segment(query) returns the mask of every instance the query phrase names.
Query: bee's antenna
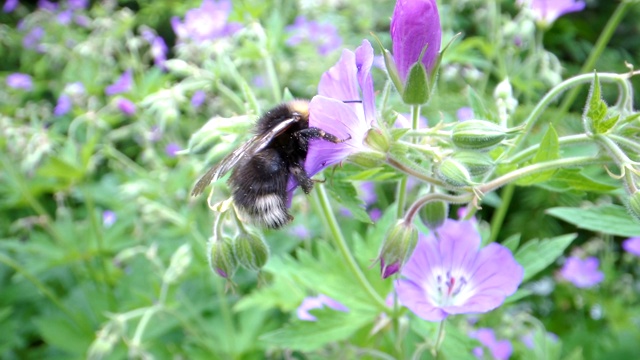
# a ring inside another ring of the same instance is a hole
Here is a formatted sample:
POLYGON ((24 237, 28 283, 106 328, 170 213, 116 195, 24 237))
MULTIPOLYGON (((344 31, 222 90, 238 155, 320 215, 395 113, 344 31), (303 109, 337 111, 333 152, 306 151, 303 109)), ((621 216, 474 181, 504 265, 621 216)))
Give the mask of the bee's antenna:
POLYGON ((362 103, 362 100, 344 100, 343 103, 362 103))

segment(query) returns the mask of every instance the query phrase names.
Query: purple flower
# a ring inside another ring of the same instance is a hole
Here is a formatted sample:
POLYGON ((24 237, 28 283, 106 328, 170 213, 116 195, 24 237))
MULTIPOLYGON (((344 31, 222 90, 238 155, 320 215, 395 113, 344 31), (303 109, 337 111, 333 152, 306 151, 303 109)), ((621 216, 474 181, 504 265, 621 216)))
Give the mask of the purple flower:
MULTIPOLYGON (((394 127, 399 128, 412 128, 412 124, 411 115, 409 114, 398 114, 396 118, 396 122, 394 123, 394 127)), ((427 128, 428 126, 428 120, 424 116, 420 116, 418 120, 418 128, 427 128)))
POLYGON ((622 243, 622 246, 624 250, 632 254, 640 257, 640 237, 634 237, 626 240, 622 243))
POLYGON ((116 94, 123 93, 127 92, 131 90, 133 81, 133 76, 132 71, 133 70, 129 69, 122 74, 113 84, 106 87, 105 92, 106 96, 111 96, 116 94))
POLYGON ((73 15, 73 10, 69 9, 57 13, 56 18, 59 24, 63 25, 67 25, 71 22, 73 15))
POLYGON ((196 109, 198 109, 204 102, 206 98, 206 93, 202 90, 199 90, 195 91, 191 98, 191 105, 196 109))
POLYGON ((285 30, 292 36, 286 41, 286 45, 293 46, 297 45, 303 41, 308 41, 316 45, 318 54, 324 56, 339 48, 342 44, 342 40, 338 33, 336 27, 331 24, 321 24, 315 21, 309 21, 303 16, 298 16, 293 25, 287 26, 285 30))
POLYGON ((3 6, 3 12, 6 13, 10 13, 14 11, 17 7, 19 5, 19 1, 17 0, 6 0, 5 4, 3 6))
POLYGON ((172 142, 172 143, 167 144, 165 148, 165 153, 170 157, 175 157, 180 150, 182 150, 180 146, 177 144, 172 142))
POLYGON ((363 40, 362 44, 354 52, 344 49, 339 62, 323 74, 320 81, 318 95, 313 98, 309 105, 310 118, 309 123, 310 127, 318 127, 342 139, 352 138, 344 142, 337 144, 317 139, 310 142, 307 157, 305 163, 305 169, 311 177, 324 168, 343 160, 349 155, 365 148, 363 141, 375 117, 375 102, 372 76, 370 72, 373 60, 373 49, 367 40, 363 40), (349 100, 361 100, 363 103, 344 103, 349 100))
POLYGON ((297 225, 292 228, 291 227, 290 233, 294 236, 300 239, 309 239, 311 238, 311 234, 309 230, 306 226, 299 224, 301 225, 297 225))
POLYGON ((604 278, 604 274, 598 270, 599 264, 599 260, 594 257, 589 257, 583 260, 577 257, 572 256, 567 258, 560 272, 561 277, 573 283, 577 288, 587 288, 592 287, 601 282, 604 278))
POLYGON ((54 110, 54 115, 57 116, 61 116, 66 114, 71 110, 72 106, 72 100, 70 96, 66 94, 62 94, 58 99, 57 103, 54 110))
POLYGON ((411 66, 418 62, 423 49, 427 46, 422 62, 428 73, 434 67, 441 43, 441 29, 436 0, 397 0, 391 22, 391 27, 390 31, 392 40, 394 61, 401 79, 404 83, 411 66))
MULTIPOLYGON (((513 351, 511 343, 507 340, 497 340, 493 330, 488 328, 480 328, 470 334, 470 337, 476 339, 490 351, 493 359, 500 360, 504 360, 509 359, 513 351)), ((482 348, 477 348, 472 351, 477 357, 482 358, 484 353, 482 348)))
POLYGON ((456 114, 458 121, 463 121, 470 120, 474 118, 474 113, 472 108, 468 107, 462 107, 457 110, 456 114))
MULTIPOLYGON (((521 337, 520 339, 525 346, 530 349, 534 349, 535 347, 535 333, 536 332, 532 331, 527 334, 521 337)), ((555 334, 550 332, 546 332, 545 335, 546 339, 545 340, 547 341, 558 342, 558 336, 555 334)))
POLYGON ((184 22, 180 22, 178 17, 171 18, 171 25, 179 40, 185 40, 190 39, 196 42, 202 42, 216 39, 233 34, 238 28, 237 24, 227 22, 232 6, 230 0, 220 0, 218 3, 213 0, 203 0, 201 7, 189 10, 185 15, 184 22))
POLYGON ((104 210, 102 216, 103 221, 103 225, 106 229, 107 228, 111 227, 116 221, 117 220, 117 216, 114 211, 108 210, 104 210))
POLYGON ((371 181, 366 181, 361 183, 359 188, 361 191, 360 190, 361 197, 364 202, 367 206, 374 204, 377 200, 377 195, 375 189, 375 183, 371 181))
POLYGON ((148 138, 150 142, 155 142, 159 141, 162 137, 163 133, 162 129, 159 127, 154 125, 151 129, 150 133, 148 138))
POLYGON ((117 105, 121 112, 126 115, 130 116, 135 114, 136 110, 136 105, 130 100, 126 98, 119 98, 117 101, 117 105))
POLYGON ((154 59, 154 64, 159 67, 164 68, 164 64, 168 50, 168 48, 163 38, 157 35, 149 30, 143 30, 142 36, 151 46, 151 53, 154 59))
POLYGON ((88 0, 68 0, 68 5, 70 9, 77 10, 82 10, 87 8, 88 6, 88 0))
POLYGON ((380 209, 376 208, 373 209, 369 211, 369 215, 372 221, 377 222, 382 216, 382 212, 380 209))
POLYGON ((544 25, 550 25, 559 17, 568 13, 582 11, 586 5, 584 1, 574 0, 519 0, 516 2, 520 5, 524 4, 530 7, 533 12, 535 18, 544 25))
POLYGON ((28 49, 36 49, 45 33, 43 28, 39 26, 37 26, 30 30, 24 37, 22 42, 24 47, 28 49))
POLYGON ((56 3, 51 2, 47 0, 38 0, 38 8, 42 9, 43 10, 54 12, 58 9, 58 4, 56 3))
POLYGON ((7 76, 6 80, 6 84, 11 88, 27 90, 28 91, 32 89, 33 85, 31 76, 26 74, 20 73, 14 73, 7 76))
POLYGON ((401 303, 423 319, 430 321, 441 321, 449 315, 472 313, 482 313, 490 311, 501 305, 505 299, 516 291, 523 278, 523 268, 517 263, 508 248, 493 242, 480 250, 481 238, 472 221, 458 221, 447 219, 437 231, 438 238, 432 233, 427 236, 421 235, 413 254, 402 270, 403 278, 396 283, 396 290, 401 303))
POLYGON ((318 309, 327 306, 335 310, 346 312, 348 312, 348 308, 339 302, 325 295, 321 294, 316 297, 309 297, 305 298, 301 304, 297 309, 297 315, 300 320, 309 321, 315 321, 318 319, 308 312, 313 309, 318 309))

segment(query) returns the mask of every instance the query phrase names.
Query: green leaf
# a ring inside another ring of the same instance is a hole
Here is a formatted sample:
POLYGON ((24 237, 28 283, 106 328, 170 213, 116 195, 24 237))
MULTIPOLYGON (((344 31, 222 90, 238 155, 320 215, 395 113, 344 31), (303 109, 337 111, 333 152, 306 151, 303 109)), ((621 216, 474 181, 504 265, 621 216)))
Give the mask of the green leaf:
POLYGON ((568 234, 548 239, 540 240, 535 239, 529 241, 522 245, 518 251, 514 256, 517 262, 524 267, 524 275, 523 282, 527 281, 552 263, 558 258, 577 236, 576 234, 568 234))
POLYGON ((598 129, 607 127, 601 124, 607 113, 607 106, 601 97, 601 88, 597 72, 594 72, 594 79, 591 86, 589 96, 583 116, 584 125, 587 132, 599 133, 598 129))
POLYGON ((583 174, 581 169, 559 169, 553 176, 551 179, 543 184, 539 184, 537 186, 557 192, 572 191, 589 192, 610 192, 618 189, 618 186, 600 182, 591 178, 584 174, 583 174))
POLYGON ((404 103, 411 105, 420 105, 424 104, 428 101, 430 93, 428 77, 426 70, 422 62, 417 62, 411 67, 407 76, 406 83, 402 97, 404 103))
POLYGON ((615 114, 610 116, 603 120, 595 124, 596 128, 595 130, 597 134, 602 134, 606 133, 615 126, 618 121, 620 117, 620 115, 619 114, 615 114))
POLYGON ((54 156, 55 157, 50 157, 48 161, 42 166, 38 170, 38 175, 45 177, 53 177, 66 180, 70 183, 75 181, 81 179, 84 173, 81 168, 79 168, 74 164, 72 164, 65 160, 61 158, 54 156))
POLYGON ((489 120, 492 118, 481 96, 477 93, 473 87, 468 87, 467 89, 469 102, 474 114, 474 118, 481 119, 489 120))
POLYGON ((385 66, 387 70, 389 77, 400 94, 404 93, 404 85, 402 80, 398 72, 397 67, 394 60, 392 55, 384 46, 378 37, 374 34, 372 34, 383 56, 385 62, 385 66))
MULTIPOLYGON (((536 164, 548 161, 559 159, 559 145, 558 136, 553 126, 550 126, 541 141, 540 146, 536 154, 530 164, 536 164)), ((519 185, 526 186, 546 181, 552 177, 557 170, 550 170, 541 172, 522 178, 516 182, 519 185)))
POLYGON ((596 207, 586 208, 559 207, 548 209, 546 213, 575 225, 579 228, 596 232, 624 237, 631 237, 640 235, 640 223, 635 220, 627 211, 624 207, 617 205, 604 205, 596 207))
POLYGON ((506 247, 513 253, 515 253, 515 252, 518 247, 520 243, 521 238, 521 234, 517 233, 512 235, 504 241, 503 240, 502 245, 506 247))
POLYGON ((333 186, 327 187, 330 195, 341 205, 348 209, 357 220, 368 223, 372 223, 371 219, 366 211, 364 204, 358 197, 357 191, 351 182, 344 182, 334 182, 333 186))

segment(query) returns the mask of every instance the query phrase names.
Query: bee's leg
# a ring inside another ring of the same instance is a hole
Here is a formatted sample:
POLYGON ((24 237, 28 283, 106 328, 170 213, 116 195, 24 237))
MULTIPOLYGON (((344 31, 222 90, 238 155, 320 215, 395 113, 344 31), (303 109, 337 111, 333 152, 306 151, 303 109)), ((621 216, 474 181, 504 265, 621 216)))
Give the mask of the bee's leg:
POLYGON ((345 139, 341 139, 334 135, 326 132, 319 128, 312 127, 301 130, 294 133, 294 136, 300 140, 303 145, 308 145, 308 141, 312 139, 321 139, 335 143, 341 143, 351 139, 351 134, 345 139))
POLYGON ((314 180, 311 179, 303 168, 299 165, 294 165, 290 167, 290 171, 305 193, 308 195, 313 188, 314 180))

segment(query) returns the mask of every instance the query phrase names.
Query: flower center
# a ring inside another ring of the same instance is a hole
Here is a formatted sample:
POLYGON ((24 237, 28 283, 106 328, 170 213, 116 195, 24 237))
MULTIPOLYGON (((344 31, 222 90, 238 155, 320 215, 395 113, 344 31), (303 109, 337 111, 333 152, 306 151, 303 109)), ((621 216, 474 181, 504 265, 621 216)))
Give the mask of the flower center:
POLYGON ((435 279, 436 281, 435 286, 438 294, 434 294, 437 303, 442 306, 453 305, 455 298, 467 285, 467 279, 461 273, 460 275, 452 274, 450 270, 443 273, 436 273, 435 279))

